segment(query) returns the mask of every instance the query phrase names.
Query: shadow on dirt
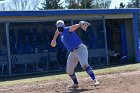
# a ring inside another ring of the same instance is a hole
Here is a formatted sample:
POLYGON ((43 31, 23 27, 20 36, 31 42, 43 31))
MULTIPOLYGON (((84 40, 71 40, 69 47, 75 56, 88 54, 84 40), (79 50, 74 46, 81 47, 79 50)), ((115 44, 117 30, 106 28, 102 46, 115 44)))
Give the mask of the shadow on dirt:
POLYGON ((69 89, 69 91, 67 92, 60 92, 63 93, 76 93, 87 92, 93 90, 97 90, 101 88, 88 89, 86 89, 80 88, 82 89, 77 88, 79 89, 69 89))

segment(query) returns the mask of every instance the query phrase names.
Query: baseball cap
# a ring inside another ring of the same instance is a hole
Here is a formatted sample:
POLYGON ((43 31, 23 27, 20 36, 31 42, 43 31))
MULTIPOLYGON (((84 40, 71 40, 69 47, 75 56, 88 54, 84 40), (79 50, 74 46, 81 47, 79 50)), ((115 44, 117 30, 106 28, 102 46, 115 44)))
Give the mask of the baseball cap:
POLYGON ((58 20, 56 23, 57 28, 60 27, 65 27, 64 21, 62 20, 58 20))

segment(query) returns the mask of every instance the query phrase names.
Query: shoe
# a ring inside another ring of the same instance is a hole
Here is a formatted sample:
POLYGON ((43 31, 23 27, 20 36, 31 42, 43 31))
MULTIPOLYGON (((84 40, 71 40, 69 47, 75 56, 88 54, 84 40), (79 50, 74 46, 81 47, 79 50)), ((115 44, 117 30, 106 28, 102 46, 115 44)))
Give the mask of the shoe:
POLYGON ((73 84, 67 87, 70 89, 75 89, 79 87, 79 85, 77 84, 73 84))
POLYGON ((100 85, 99 81, 95 80, 94 81, 94 85, 96 86, 100 85))

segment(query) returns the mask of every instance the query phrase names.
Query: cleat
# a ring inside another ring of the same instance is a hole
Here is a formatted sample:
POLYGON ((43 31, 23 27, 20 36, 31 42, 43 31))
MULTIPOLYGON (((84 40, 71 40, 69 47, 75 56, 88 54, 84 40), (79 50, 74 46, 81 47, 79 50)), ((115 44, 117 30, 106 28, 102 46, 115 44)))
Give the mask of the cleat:
POLYGON ((99 81, 95 80, 94 81, 94 85, 96 86, 100 85, 99 81))
POLYGON ((76 89, 80 86, 77 84, 73 84, 67 87, 70 89, 76 89))

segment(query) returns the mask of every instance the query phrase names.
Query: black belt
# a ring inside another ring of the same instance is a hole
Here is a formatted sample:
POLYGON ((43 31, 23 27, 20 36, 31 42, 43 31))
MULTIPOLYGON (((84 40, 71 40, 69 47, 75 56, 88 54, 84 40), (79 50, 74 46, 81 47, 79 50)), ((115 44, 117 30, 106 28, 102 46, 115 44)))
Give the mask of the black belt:
POLYGON ((78 50, 80 48, 79 44, 75 49, 70 52, 74 52, 74 50, 78 50))

